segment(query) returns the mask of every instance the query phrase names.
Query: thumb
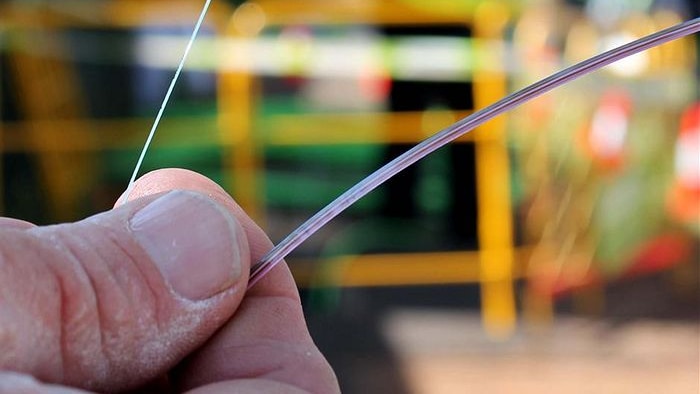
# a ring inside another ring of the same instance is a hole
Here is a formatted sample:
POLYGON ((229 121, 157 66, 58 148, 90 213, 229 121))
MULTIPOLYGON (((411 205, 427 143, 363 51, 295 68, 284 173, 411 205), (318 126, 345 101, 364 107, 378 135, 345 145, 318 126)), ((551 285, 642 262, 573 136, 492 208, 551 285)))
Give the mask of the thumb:
POLYGON ((166 194, 142 198, 110 211, 76 223, 27 229, 12 227, 0 230, 0 369, 32 374, 41 380, 103 391, 116 391, 135 387, 162 374, 210 337, 233 313, 244 295, 250 261, 246 236, 233 215, 222 206, 202 194, 186 191, 173 191, 166 194))

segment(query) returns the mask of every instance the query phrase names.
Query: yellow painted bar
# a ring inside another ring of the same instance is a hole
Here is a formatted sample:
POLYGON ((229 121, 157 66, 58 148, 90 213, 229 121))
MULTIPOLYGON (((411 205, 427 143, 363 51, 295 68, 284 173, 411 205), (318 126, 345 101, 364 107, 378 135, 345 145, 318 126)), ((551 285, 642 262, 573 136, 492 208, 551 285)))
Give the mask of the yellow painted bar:
MULTIPOLYGON (((260 194, 261 186, 259 149, 252 134, 253 98, 255 94, 253 76, 249 73, 237 71, 223 71, 219 73, 218 100, 221 137, 223 141, 229 141, 231 149, 225 154, 224 165, 228 174, 226 182, 231 189, 236 200, 243 209, 255 220, 259 223, 264 222, 264 209, 262 205, 263 198, 260 194)), ((226 37, 234 37, 239 34, 235 26, 235 19, 232 18, 225 31, 226 37)))
MULTIPOLYGON (((128 28, 159 25, 170 26, 178 24, 189 25, 193 24, 193 16, 198 15, 202 7, 202 2, 190 0, 112 0, 106 1, 75 2, 75 5, 63 4, 59 7, 38 6, 34 4, 25 4, 14 2, 0 4, 0 25, 12 29, 94 27, 115 27, 128 28)), ((225 2, 215 1, 211 5, 206 22, 221 26, 228 20, 232 10, 225 2)))
MULTIPOLYGON (((430 130, 425 130, 423 119, 426 112, 418 112, 398 112, 392 113, 382 112, 281 115, 271 116, 264 124, 266 139, 266 143, 274 145, 327 145, 350 144, 418 143, 440 129, 449 126, 451 122, 435 122, 431 125, 430 130)), ((462 117, 466 116, 471 112, 465 111, 456 112, 448 111, 431 111, 430 114, 452 120, 458 120, 455 116, 462 117)), ((470 141, 474 135, 469 135, 470 141)))
POLYGON ((474 282, 479 278, 478 253, 474 252, 446 252, 444 253, 414 253, 383 255, 367 255, 349 256, 329 261, 331 276, 330 283, 347 287, 366 286, 392 286, 413 284, 418 285, 474 282))
POLYGON ((305 24, 325 25, 340 24, 358 24, 356 23, 387 25, 424 25, 447 24, 469 24, 471 16, 467 8, 445 7, 428 7, 412 5, 404 1, 394 0, 383 0, 379 1, 367 0, 259 0, 254 2, 260 6, 265 14, 268 25, 282 25, 305 24))
MULTIPOLYGON (((489 122, 476 132, 488 134, 496 140, 478 142, 476 146, 477 192, 479 222, 478 228, 480 251, 480 276, 482 300, 482 317, 486 332, 495 339, 508 338, 515 329, 516 319, 513 266, 514 262, 512 210, 510 199, 510 182, 508 153, 506 143, 506 121, 502 116, 489 122)), ((505 48, 496 41, 478 40, 474 45, 490 45, 490 51, 482 50, 478 53, 490 53, 489 59, 478 59, 483 62, 489 62, 489 67, 476 67, 474 77, 474 91, 476 108, 482 108, 496 101, 507 94, 507 85, 505 68, 502 63, 505 59, 505 48)), ((508 10, 506 6, 497 2, 483 3, 477 10, 474 29, 477 38, 498 39, 508 18, 508 10)))
POLYGON ((380 254, 349 256, 327 260, 323 263, 328 265, 329 277, 323 278, 321 284, 347 287, 370 286, 390 286, 444 284, 474 283, 480 280, 479 253, 470 251, 451 252, 414 253, 398 254, 380 254))
MULTIPOLYGON (((471 283, 480 283, 483 279, 480 266, 481 256, 478 251, 455 251, 449 252, 400 253, 341 256, 322 260, 304 261, 290 259, 290 267, 297 283, 301 286, 311 287, 321 286, 358 287, 427 285, 471 283)), ((514 250, 519 257, 518 261, 528 261, 527 257, 533 252, 529 247, 514 250)), ((527 274, 527 266, 514 266, 513 274, 517 279, 527 274)))

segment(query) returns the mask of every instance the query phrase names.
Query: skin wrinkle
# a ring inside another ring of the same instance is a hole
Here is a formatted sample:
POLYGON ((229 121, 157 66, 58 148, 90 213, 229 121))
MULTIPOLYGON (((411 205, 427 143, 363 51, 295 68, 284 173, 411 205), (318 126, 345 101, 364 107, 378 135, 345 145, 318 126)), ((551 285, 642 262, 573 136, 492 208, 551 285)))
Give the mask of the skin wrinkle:
MULTIPOLYGON (((106 229, 110 245, 114 247, 116 252, 126 257, 121 259, 123 263, 115 268, 124 270, 130 269, 137 274, 132 276, 127 272, 115 276, 118 278, 124 277, 131 278, 135 277, 142 286, 136 286, 141 290, 138 295, 132 294, 127 290, 134 287, 129 283, 124 283, 120 280, 117 280, 118 287, 122 290, 127 300, 134 301, 140 306, 146 305, 146 307, 141 307, 140 310, 150 312, 145 316, 138 313, 136 321, 143 325, 144 318, 148 318, 147 326, 156 327, 156 336, 164 331, 160 323, 169 321, 165 317, 171 315, 161 312, 164 306, 162 302, 158 302, 159 298, 157 294, 155 279, 150 278, 155 275, 149 276, 145 270, 146 267, 141 264, 137 264, 134 262, 139 261, 139 257, 132 253, 129 247, 122 244, 122 240, 115 234, 110 229, 106 229)), ((100 251, 100 256, 102 261, 110 261, 110 258, 105 251, 100 251)), ((110 272, 114 272, 114 268, 110 267, 110 272)), ((135 302, 128 302, 133 306, 135 302)), ((156 274, 155 278, 160 278, 156 274)), ((159 285, 163 286, 162 281, 159 285)))
MULTIPOLYGON (((265 394, 310 394, 311 392, 301 389, 288 383, 285 383, 272 380, 262 380, 266 383, 265 387, 266 391, 265 394)), ((220 394, 231 390, 227 382, 217 382, 188 391, 186 394, 220 394)), ((244 379, 237 382, 235 394, 259 393, 259 389, 261 381, 257 380, 244 379)), ((326 394, 328 393, 323 393, 319 392, 319 394, 326 394)))
MULTIPOLYGON (((59 316, 59 335, 58 339, 60 356, 59 357, 61 368, 61 380, 64 380, 66 375, 65 368, 68 353, 69 345, 66 340, 67 335, 66 331, 67 325, 66 326, 67 316, 66 305, 67 299, 65 285, 62 276, 58 276, 59 290, 59 300, 58 304, 60 309, 59 316)), ((53 275, 56 275, 55 271, 53 275)))
MULTIPOLYGON (((105 350, 105 337, 104 322, 106 318, 99 299, 99 294, 94 278, 78 258, 76 252, 71 246, 72 242, 63 242, 64 249, 71 263, 71 267, 80 271, 89 286, 88 294, 92 295, 91 300, 92 309, 88 306, 85 310, 84 314, 97 315, 94 321, 97 325, 92 327, 91 331, 97 330, 99 341, 97 348, 100 352, 101 358, 104 361, 101 369, 103 375, 98 378, 104 378, 110 369, 110 362, 105 350)), ((61 328, 63 337, 63 333, 68 327, 68 316, 62 314, 62 321, 61 328)), ((80 365, 84 366, 86 360, 78 356, 80 365)), ((72 316, 71 321, 80 320, 77 316, 72 316)), ((68 344, 62 344, 62 349, 68 349, 68 344)), ((68 351, 63 351, 65 361, 68 351)), ((87 339, 85 335, 81 335, 81 339, 87 339)))
MULTIPOLYGON (((207 383, 230 380, 247 379, 256 379, 269 376, 273 372, 283 370, 285 367, 280 365, 281 361, 275 358, 275 363, 273 368, 267 363, 263 366, 255 368, 255 367, 242 373, 240 369, 237 369, 233 372, 229 370, 230 358, 239 355, 255 354, 260 347, 256 345, 245 345, 243 346, 229 346, 219 347, 215 355, 208 355, 209 360, 217 360, 218 362, 213 363, 214 367, 208 368, 205 370, 201 368, 193 368, 197 371, 198 379, 191 379, 184 382, 179 382, 178 386, 184 387, 190 389, 207 383), (247 351, 251 349, 254 351, 247 351)), ((247 360, 246 364, 250 368, 250 360, 247 360)), ((192 361, 196 362, 197 357, 192 361)), ((276 382, 277 379, 270 379, 276 382)))
MULTIPOLYGON (((69 342, 74 342, 66 339, 69 326, 84 319, 76 313, 87 316, 89 326, 97 324, 95 328, 89 327, 91 332, 97 329, 99 340, 97 348, 101 351, 102 359, 106 361, 104 350, 103 322, 105 317, 102 313, 95 281, 82 264, 75 251, 71 248, 72 242, 68 241, 66 236, 60 237, 59 232, 53 232, 49 238, 53 248, 59 252, 53 256, 55 264, 46 264, 56 278, 58 278, 61 290, 61 309, 60 320, 58 324, 60 328, 60 336, 59 340, 61 357, 59 358, 62 366, 78 357, 80 367, 86 367, 85 360, 76 354, 69 342), (70 280, 77 279, 76 285, 83 290, 79 296, 81 307, 76 309, 73 299, 78 297, 67 295, 73 291, 66 289, 66 276, 70 276, 70 280), (86 293, 91 298, 89 306, 84 304, 86 293), (66 267, 66 269, 57 269, 58 265, 66 267), (73 306, 68 312, 67 308, 69 304, 73 306), (88 285, 87 292, 82 288, 88 285)), ((80 347, 84 354, 86 347, 88 352, 96 350, 92 347, 87 346, 86 340, 91 335, 80 335, 79 341, 82 342, 80 347)), ((65 367, 62 367, 62 375, 60 381, 65 381, 67 377, 65 367)), ((92 385, 91 381, 85 382, 81 375, 82 384, 92 385)), ((93 359, 89 365, 93 365, 97 361, 93 359)), ((76 328, 71 328, 70 332, 76 332, 76 328)), ((92 372, 97 372, 92 368, 87 368, 92 372)), ((51 227, 52 232, 57 227, 51 227)), ((46 238, 39 238, 41 242, 46 238)))
MULTIPOLYGON (((58 299, 57 303, 59 310, 57 321, 53 323, 58 327, 58 330, 48 330, 48 332, 58 331, 59 338, 50 338, 57 342, 58 346, 58 353, 56 369, 52 368, 56 376, 51 378, 62 380, 65 376, 65 363, 63 343, 63 339, 64 335, 62 322, 64 318, 65 309, 64 306, 67 294, 63 277, 53 265, 47 261, 51 261, 40 254, 33 256, 35 258, 30 261, 38 262, 48 269, 50 274, 48 276, 55 284, 57 289, 58 299)), ((53 250, 57 249, 57 245, 53 244, 46 244, 46 239, 39 237, 30 229, 27 233, 30 238, 40 246, 44 246, 38 251, 44 251, 45 247, 53 250)), ((55 253, 50 251, 49 256, 55 253)), ((53 241, 54 237, 49 239, 53 241)), ((24 250, 30 250, 26 248, 24 250)))
MULTIPOLYGON (((7 365, 17 353, 17 347, 12 345, 16 345, 18 336, 17 333, 17 329, 8 325, 2 325, 6 328, 0 332, 0 361, 1 365, 7 365)), ((11 317, 16 314, 15 310, 10 308, 11 303, 7 301, 9 300, 15 301, 11 298, 12 290, 9 291, 9 295, 3 295, 8 292, 5 287, 0 287, 0 316, 4 316, 3 311, 11 317)), ((0 247, 0 275, 6 275, 10 278, 8 271, 13 267, 8 263, 9 259, 0 247)), ((8 319, 8 321, 12 322, 16 319, 8 319)))
MULTIPOLYGON (((98 309, 103 327, 108 329, 101 329, 101 333, 109 335, 103 342, 102 352, 108 364, 108 375, 127 375, 134 368, 133 364, 126 360, 124 352, 129 353, 133 351, 146 352, 153 338, 160 338, 163 330, 155 326, 159 322, 157 310, 161 303, 155 302, 146 308, 141 308, 138 313, 134 313, 134 306, 140 304, 144 289, 147 294, 153 294, 153 288, 147 277, 135 262, 134 258, 127 253, 125 258, 119 259, 121 264, 115 267, 107 264, 103 266, 112 279, 113 285, 107 286, 111 290, 118 290, 124 305, 119 310, 127 313, 126 318, 121 318, 116 323, 112 321, 105 324, 107 319, 104 314, 103 302, 110 302, 106 300, 98 302, 98 309), (128 344, 119 348, 113 344, 122 342, 128 338, 128 344), (122 277, 129 278, 128 283, 123 283, 122 277), (138 294, 134 294, 127 289, 138 290, 138 294), (139 333, 138 337, 133 337, 132 333, 139 333), (122 269, 123 273, 119 274, 116 270, 122 269), (135 282, 139 283, 135 286, 131 285, 135 282), (108 353, 106 349, 113 349, 108 353)), ((129 248, 121 246, 118 241, 114 242, 116 236, 110 235, 111 242, 108 246, 113 246, 118 254, 129 248)), ((111 261, 114 259, 107 257, 108 251, 103 249, 95 252, 99 257, 94 261, 111 261)), ((95 290, 100 300, 103 292, 95 290)), ((148 369, 147 363, 140 363, 144 369, 148 369)), ((95 275, 89 272, 90 276, 95 275)), ((158 365, 163 365, 161 361, 158 365)))
MULTIPOLYGON (((282 341, 271 341, 261 344, 221 347, 221 354, 216 356, 222 361, 214 365, 225 366, 229 360, 231 355, 239 354, 243 355, 250 354, 276 354, 275 364, 270 364, 269 360, 260 360, 258 366, 255 358, 247 357, 245 363, 249 369, 242 373, 240 368, 235 375, 227 372, 226 366, 221 370, 215 370, 207 371, 213 375, 209 380, 216 381, 228 379, 256 379, 278 382, 282 384, 292 384, 297 388, 305 390, 304 392, 326 394, 314 389, 318 382, 295 378, 299 375, 296 366, 304 365, 304 368, 320 371, 329 367, 319 361, 323 359, 316 358, 314 364, 302 363, 300 361, 309 359, 309 346, 305 344, 292 344, 282 341)), ((312 355, 319 351, 315 350, 312 355)))
MULTIPOLYGON (((153 316, 137 326, 137 330, 141 332, 140 336, 125 346, 119 348, 113 345, 131 339, 130 333, 134 331, 130 327, 134 326, 137 319, 134 318, 132 297, 126 294, 124 287, 115 277, 113 269, 107 265, 100 266, 99 275, 103 282, 101 286, 96 283, 94 269, 90 270, 81 264, 76 256, 81 255, 77 250, 71 249, 77 245, 83 245, 83 252, 88 251, 90 255, 99 254, 94 250, 89 248, 81 238, 62 235, 61 239, 65 242, 60 243, 54 242, 56 248, 62 252, 63 257, 73 261, 74 270, 77 265, 84 271, 91 288, 90 294, 94 295, 96 299, 93 310, 99 315, 97 320, 98 330, 101 335, 100 358, 106 364, 100 375, 113 381, 117 375, 122 375, 129 372, 133 367, 130 362, 123 359, 123 355, 108 354, 105 349, 126 350, 127 352, 131 350, 147 351, 148 346, 141 346, 150 344, 152 338, 162 338, 161 332, 145 331, 143 327, 151 327, 154 320, 153 316), (112 293, 118 291, 120 301, 116 303, 114 298, 104 301, 103 291, 99 291, 97 287, 108 288, 112 293), (120 310, 127 313, 127 317, 118 317, 119 313, 105 313, 105 303, 109 303, 111 307, 122 305, 120 310), (118 329, 112 336, 106 337, 114 326, 118 329), (106 322, 116 317, 124 321, 120 322, 106 322), (72 237, 79 242, 70 242, 72 237), (139 338, 144 343, 138 345, 139 338), (108 280, 108 284, 104 284, 104 280, 108 280)), ((82 373, 79 382, 80 386, 87 386, 82 373)), ((120 259, 132 262, 128 266, 136 266, 130 258, 120 259)), ((98 358, 93 357, 89 364, 94 365, 98 358)), ((90 261, 105 261, 100 258, 91 258, 90 261)), ((147 288, 151 291, 151 286, 138 286, 143 288, 147 288)), ((90 381, 88 388, 95 385, 90 381)), ((140 283, 145 283, 142 276, 140 283)), ((127 277, 135 277, 126 273, 127 277)), ((68 322, 68 318, 64 318, 64 322, 68 322)), ((65 329, 65 323, 60 326, 65 329)), ((157 364, 162 365, 162 360, 157 364)), ((114 249, 125 249, 122 247, 114 249)), ((51 237, 56 239, 55 235, 51 237)))
MULTIPOLYGON (((148 295, 147 299, 143 300, 144 294, 138 301, 140 305, 146 304, 147 305, 146 309, 156 311, 154 315, 155 317, 154 321, 158 332, 162 332, 163 328, 161 325, 162 315, 158 307, 157 296, 157 292, 151 280, 148 280, 148 276, 139 264, 131 264, 143 279, 148 295)), ((136 262, 138 257, 132 254, 128 247, 125 247, 119 239, 110 228, 102 226, 106 231, 107 229, 108 238, 116 249, 126 257, 126 261, 136 262)))
MULTIPOLYGON (((306 358, 309 351, 308 344, 291 344, 285 341, 277 340, 268 340, 248 345, 239 345, 223 346, 220 348, 222 361, 221 365, 225 365, 226 355, 233 354, 254 354, 263 349, 269 348, 276 353, 283 355, 289 358, 306 358), (255 352, 249 352, 250 348, 255 352)), ((228 376, 224 374, 217 376, 225 378, 269 378, 276 381, 282 381, 274 377, 276 374, 285 372, 293 369, 289 367, 299 365, 297 364, 289 363, 284 361, 279 357, 274 365, 267 364, 264 369, 263 367, 253 368, 245 374, 234 376, 228 376)))
MULTIPOLYGON (((265 341, 267 342, 244 345, 221 346, 220 350, 222 361, 219 365, 225 365, 223 362, 227 355, 234 354, 255 354, 266 347, 272 349, 276 352, 282 354, 287 354, 285 348, 292 348, 292 346, 281 341, 265 341), (282 353, 279 352, 280 349, 285 349, 282 353), (284 346, 279 347, 280 343, 284 346)), ((242 374, 239 373, 235 376, 230 376, 225 373, 216 375, 219 378, 231 379, 235 378, 252 379, 269 377, 273 376, 278 372, 284 371, 287 366, 278 357, 273 365, 267 364, 263 367, 258 367, 254 366, 249 370, 242 374)), ((276 381, 278 379, 271 379, 276 381)))
MULTIPOLYGON (((97 300, 93 306, 99 317, 97 321, 97 327, 101 336, 101 344, 100 349, 102 361, 106 362, 107 368, 100 374, 104 376, 124 374, 133 366, 113 355, 108 355, 105 349, 116 347, 108 343, 120 342, 129 337, 118 333, 110 339, 105 339, 104 335, 109 334, 109 328, 116 325, 107 322, 114 314, 105 315, 104 302, 110 302, 111 306, 125 304, 127 309, 121 309, 128 312, 135 303, 128 301, 114 303, 110 300, 100 300, 103 292, 99 291, 94 277, 95 273, 80 263, 78 249, 73 249, 86 242, 80 239, 63 235, 58 237, 53 236, 53 247, 60 251, 61 259, 72 262, 73 270, 81 269, 85 274, 85 283, 90 285, 90 294, 94 295, 97 300), (73 242, 77 239, 82 243, 73 242), (58 242, 59 238, 65 242, 58 242)), ((137 329, 142 335, 138 337, 144 342, 139 347, 138 340, 125 348, 137 350, 142 353, 143 357, 135 357, 139 359, 143 358, 142 367, 167 364, 173 365, 177 360, 177 355, 170 355, 164 358, 162 349, 174 341, 172 333, 174 325, 184 328, 184 332, 198 325, 198 317, 194 312, 201 309, 201 305, 196 308, 191 308, 190 312, 173 319, 172 313, 162 313, 160 317, 164 324, 156 330, 153 329, 155 322, 161 322, 152 314, 142 314, 138 317, 146 317, 146 321, 142 321, 139 325, 131 312, 127 320, 137 325, 137 329)), ((108 287, 113 291, 117 290, 120 294, 120 299, 126 300, 133 299, 125 293, 122 285, 114 277, 114 272, 110 267, 105 265, 99 272, 102 280, 108 280, 112 285, 108 287)), ((146 280, 143 272, 136 268, 144 288, 149 294, 154 295, 153 285, 146 280)), ((121 260, 131 267, 138 267, 133 261, 133 257, 126 254, 127 258, 121 260)), ((184 340, 178 340, 178 348, 183 349, 179 352, 184 354, 186 346, 180 342, 192 342, 184 340)), ((114 241, 115 249, 122 251, 129 248, 114 241)), ((72 317, 62 317, 61 329, 65 330, 67 321, 72 317)), ((92 382, 79 381, 81 386, 94 387, 92 382)), ((51 267, 56 278, 62 278, 62 274, 56 273, 55 268, 51 267)), ((64 350, 64 354, 71 354, 74 350, 64 350)), ((103 261, 100 257, 87 260, 103 261)), ((182 335, 175 335, 176 339, 182 338, 182 335)), ((92 254, 98 253, 92 250, 87 250, 92 254)), ((125 274, 133 279, 135 275, 125 274)), ((92 363, 96 362, 97 358, 93 358, 92 363)), ((61 360, 68 359, 64 355, 61 360)), ((115 326, 124 326, 122 323, 115 326)), ((116 238, 112 235, 112 241, 116 238)), ((90 249, 85 245, 84 249, 90 249)), ((156 301, 153 305, 159 305, 156 301)), ((127 332, 133 332, 127 328, 127 332)), ((62 285, 63 290, 66 285, 62 285)), ((146 308, 150 311, 154 310, 146 308)))
MULTIPOLYGON (((0 350, 5 348, 4 343, 12 343, 4 341, 9 336, 7 330, 3 329, 4 325, 0 325, 0 350)), ((2 275, 3 269, 6 265, 7 257, 6 253, 0 247, 0 273, 2 275)), ((3 303, 7 303, 7 300, 4 295, 2 286, 0 286, 0 312, 2 312, 2 307, 3 303)))
MULTIPOLYGON (((147 304, 147 310, 155 311, 152 324, 155 323, 158 332, 162 332, 163 328, 161 322, 163 315, 159 307, 156 286, 166 286, 163 280, 157 284, 149 277, 160 278, 160 274, 148 276, 141 264, 132 263, 141 259, 141 258, 133 253, 132 249, 139 248, 134 242, 130 245, 124 245, 124 241, 118 235, 113 228, 104 225, 99 219, 100 214, 85 222, 90 225, 98 227, 103 231, 112 246, 125 257, 124 261, 131 262, 130 266, 138 272, 138 276, 143 279, 142 282, 147 290, 148 296, 146 300, 144 300, 145 295, 141 294, 138 300, 139 304, 147 304)), ((101 255, 103 261, 110 261, 109 257, 104 255, 101 255)), ((141 251, 141 256, 147 256, 146 251, 141 251)), ((133 216, 138 210, 129 215, 133 216)), ((150 271, 156 272, 155 267, 150 271)), ((128 230, 131 235, 131 231, 127 225, 128 230)))
MULTIPOLYGON (((7 357, 9 359, 8 355, 10 355, 9 349, 10 345, 16 342, 14 339, 15 337, 9 329, 4 324, 0 326, 0 350, 2 350, 0 353, 0 363, 3 363, 3 357, 7 357)), ((3 250, 3 248, 0 248, 0 274, 4 273, 2 268, 8 265, 7 261, 9 261, 6 254, 3 250)), ((3 309, 7 309, 9 313, 9 308, 3 308, 3 302, 7 302, 7 300, 3 295, 2 287, 0 289, 0 316, 3 309)))
MULTIPOLYGON (((4 238, 8 245, 13 245, 6 250, 25 250, 20 259, 13 259, 13 253, 3 255, 4 264, 8 278, 21 278, 31 283, 37 283, 41 285, 18 291, 11 286, 9 291, 19 296, 8 296, 15 306, 20 306, 22 310, 8 310, 15 317, 22 327, 14 327, 14 334, 19 347, 2 362, 5 367, 15 370, 33 369, 37 375, 48 377, 54 377, 62 374, 63 368, 62 359, 48 370, 40 367, 46 365, 49 360, 55 360, 54 354, 58 353, 61 349, 55 349, 50 345, 58 345, 55 339, 56 333, 60 328, 52 329, 55 325, 60 323, 60 307, 63 295, 60 281, 46 261, 45 256, 53 254, 50 247, 31 235, 24 232, 3 231, 4 238), (19 350, 24 346, 31 349, 40 347, 47 351, 39 354, 28 355, 19 350), (36 290, 59 295, 48 299, 51 304, 36 302, 45 299, 36 294, 36 290), (31 339, 31 343, 23 344, 22 338, 31 339), (48 270, 37 269, 38 264, 48 268, 48 270), (41 329, 36 328, 41 325, 41 329)), ((14 281, 14 286, 19 286, 21 282, 14 281)))

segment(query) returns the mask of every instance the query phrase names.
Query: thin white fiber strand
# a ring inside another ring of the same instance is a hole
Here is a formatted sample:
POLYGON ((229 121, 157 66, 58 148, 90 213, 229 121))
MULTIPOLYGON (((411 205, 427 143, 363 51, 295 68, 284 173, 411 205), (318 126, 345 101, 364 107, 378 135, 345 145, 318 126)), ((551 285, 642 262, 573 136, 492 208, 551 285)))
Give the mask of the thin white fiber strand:
POLYGON ((148 150, 171 96, 175 86, 183 69, 191 49, 205 18, 212 0, 206 0, 199 17, 188 42, 180 62, 172 79, 166 94, 152 126, 138 160, 131 177, 125 193, 124 201, 128 200, 130 194, 133 188, 137 176, 139 172, 144 159, 145 155, 148 150))

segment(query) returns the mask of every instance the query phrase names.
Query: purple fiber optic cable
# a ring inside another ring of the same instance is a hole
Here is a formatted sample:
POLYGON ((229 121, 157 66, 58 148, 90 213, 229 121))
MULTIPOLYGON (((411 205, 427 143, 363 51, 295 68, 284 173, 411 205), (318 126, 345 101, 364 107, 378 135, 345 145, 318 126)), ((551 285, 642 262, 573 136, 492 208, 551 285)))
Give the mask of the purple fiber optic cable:
POLYGON ((273 248, 255 264, 251 268, 248 289, 253 286, 278 263, 303 242, 340 213, 390 178, 444 145, 469 132, 487 121, 553 89, 619 60, 670 41, 700 32, 700 18, 695 18, 595 56, 577 64, 569 67, 523 89, 511 94, 491 105, 462 119, 418 144, 379 169, 341 195, 301 225, 273 248))

